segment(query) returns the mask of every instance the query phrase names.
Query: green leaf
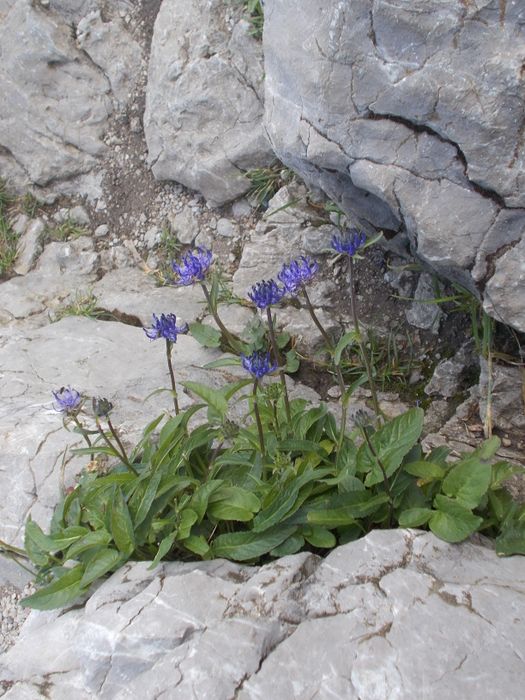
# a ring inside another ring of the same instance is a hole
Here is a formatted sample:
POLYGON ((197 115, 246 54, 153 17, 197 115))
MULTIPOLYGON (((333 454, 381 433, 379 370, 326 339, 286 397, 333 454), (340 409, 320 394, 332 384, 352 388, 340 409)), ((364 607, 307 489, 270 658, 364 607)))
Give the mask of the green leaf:
POLYGON ((507 556, 517 554, 525 555, 525 524, 516 524, 504 530, 502 534, 496 538, 496 552, 498 556, 507 556))
POLYGON ((135 530, 142 523, 147 516, 154 500, 157 494, 158 488, 163 475, 161 471, 159 470, 150 475, 145 480, 140 483, 130 499, 129 503, 129 507, 135 530))
POLYGON ((189 324, 189 329, 191 334, 199 344, 209 348, 219 348, 221 344, 222 336, 220 331, 212 326, 196 322, 193 323, 189 324))
POLYGON ((283 489, 280 488, 274 492, 274 500, 260 511, 254 519, 253 528, 253 532, 262 532, 271 528, 281 522, 295 505, 298 495, 300 487, 300 483, 296 480, 283 489))
POLYGON ((254 513, 259 511, 261 507, 261 500, 253 493, 237 486, 230 486, 222 485, 212 493, 209 499, 209 505, 221 502, 226 502, 230 505, 246 509, 254 513))
POLYGON ((453 467, 444 480, 441 487, 442 490, 447 496, 454 497, 465 507, 471 509, 476 508, 479 504, 484 494, 488 491, 492 476, 492 469, 490 465, 482 462, 475 457, 467 457, 462 460, 453 467))
POLYGON ((385 492, 374 496, 368 491, 355 491, 333 496, 318 504, 308 512, 307 517, 308 523, 323 525, 330 527, 336 527, 355 523, 356 519, 366 517, 372 515, 388 501, 388 496, 385 492))
MULTIPOLYGON (((422 431, 424 414, 423 410, 419 408, 413 408, 388 422, 370 437, 370 441, 378 458, 384 467, 388 478, 392 476, 400 466, 403 459, 417 442, 422 431)), ((368 473, 364 484, 368 487, 375 485, 383 481, 383 475, 376 458, 372 453, 366 441, 359 448, 357 460, 357 468, 359 472, 368 473)))
POLYGON ((356 519, 349 513, 347 508, 342 507, 323 510, 324 511, 312 510, 307 513, 307 521, 308 523, 331 527, 337 527, 356 523, 356 519))
POLYGON ((301 532, 305 539, 314 547, 329 549, 335 547, 337 541, 335 535, 329 530, 323 527, 317 526, 306 526, 302 528, 301 532))
POLYGON ((38 590, 36 593, 21 600, 20 603, 23 607, 29 607, 40 610, 49 610, 65 606, 79 596, 83 591, 81 584, 84 569, 84 565, 78 565, 71 569, 65 570, 65 573, 50 584, 38 590))
POLYGON ((438 509, 432 515, 429 521, 429 527, 434 534, 445 541, 453 543, 460 542, 464 540, 476 531, 483 521, 483 518, 474 515, 471 511, 455 501, 441 495, 437 495, 434 502, 434 506, 438 509))
POLYGON ((482 460, 487 461, 491 460, 495 455, 501 444, 501 440, 496 436, 492 436, 492 437, 484 441, 476 450, 474 454, 482 460))
POLYGON ((296 553, 300 551, 304 545, 305 540, 301 535, 297 534, 293 534, 293 535, 283 542, 283 543, 271 550, 270 554, 274 557, 281 557, 291 555, 296 553))
POLYGON ((218 413, 224 419, 228 409, 228 403, 222 391, 213 389, 203 384, 196 382, 187 381, 181 383, 184 387, 198 396, 202 399, 218 413))
POLYGON ((92 548, 96 548, 107 545, 111 542, 111 535, 105 530, 99 530, 95 531, 91 531, 73 544, 71 546, 67 551, 65 556, 66 560, 71 559, 76 559, 78 555, 92 548))
POLYGON ((197 536, 191 535, 180 544, 190 551, 202 557, 207 556, 210 551, 210 547, 207 542, 205 538, 201 535, 197 536))
POLYGON ((297 372, 300 366, 300 360, 298 355, 295 350, 291 349, 285 353, 285 360, 286 364, 285 371, 287 373, 293 374, 293 373, 297 372))
POLYGON ((212 369, 225 367, 232 366, 240 366, 241 362, 239 358, 231 356, 227 356, 211 362, 207 363, 203 365, 203 369, 212 369))
POLYGON ((193 510, 189 508, 186 508, 180 512, 180 520, 177 532, 177 535, 182 541, 190 536, 192 526, 197 522, 198 518, 197 513, 193 510))
POLYGON ((174 531, 167 536, 163 538, 160 544, 156 554, 151 564, 148 568, 149 571, 155 568, 164 556, 168 554, 172 547, 176 537, 176 532, 174 531))
POLYGON ((413 508, 405 510, 399 515, 398 522, 399 526, 403 528, 414 528, 419 527, 428 522, 433 513, 432 509, 420 507, 421 508, 413 508))
POLYGON ((404 465, 403 468, 408 474, 427 480, 443 479, 445 477, 446 473, 445 469, 438 464, 426 461, 415 461, 404 465))
POLYGON ((136 545, 133 525, 127 504, 121 488, 117 487, 114 492, 114 498, 111 505, 110 520, 111 533, 119 551, 129 557, 134 550, 136 545))
POLYGON ((206 512, 210 495, 223 484, 223 480, 212 480, 197 487, 190 501, 189 506, 198 514, 198 522, 201 522, 206 512))
POLYGON ((333 360, 335 365, 339 365, 341 360, 342 353, 348 346, 356 343, 358 339, 358 335, 355 330, 346 333, 342 336, 337 344, 334 352, 334 356, 333 360))
POLYGON ((254 512, 238 506, 231 505, 226 502, 217 502, 219 503, 209 504, 207 511, 207 514, 211 517, 217 520, 248 522, 254 518, 254 512))
POLYGON ((110 571, 116 569, 123 560, 123 556, 117 550, 108 548, 94 552, 90 558, 85 563, 85 570, 80 583, 81 587, 86 587, 99 578, 103 576, 110 571))
POLYGON ((221 557, 236 561, 243 561, 255 559, 271 551, 283 542, 295 532, 295 526, 284 527, 279 525, 274 528, 263 533, 251 532, 253 531, 231 533, 220 535, 214 540, 211 548, 212 552, 215 557, 221 557))

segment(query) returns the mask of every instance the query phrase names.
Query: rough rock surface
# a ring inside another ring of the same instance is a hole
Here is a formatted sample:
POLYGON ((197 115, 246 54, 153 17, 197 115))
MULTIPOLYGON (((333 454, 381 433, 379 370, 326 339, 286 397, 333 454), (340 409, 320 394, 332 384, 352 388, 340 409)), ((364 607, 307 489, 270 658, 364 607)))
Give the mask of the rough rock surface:
POLYGON ((401 0, 394 5, 386 0, 360 0, 350 3, 295 0, 285 3, 268 0, 265 4, 265 123, 277 155, 310 182, 321 187, 366 228, 381 228, 403 235, 426 263, 473 290, 490 276, 484 308, 521 330, 525 330, 522 299, 525 295, 523 238, 525 230, 524 132, 525 126, 524 70, 525 46, 523 39, 525 9, 522 2, 434 0, 401 0), (504 290, 512 269, 511 294, 504 290))
POLYGON ((164 0, 156 20, 150 58, 144 124, 150 163, 156 179, 175 180, 201 193, 218 205, 236 198, 248 190, 250 183, 242 171, 270 164, 274 156, 262 126, 263 107, 262 102, 263 75, 261 46, 249 33, 250 25, 244 20, 225 22, 223 2, 214 0, 203 3, 198 0, 164 0))
POLYGON ((489 548, 471 543, 450 546, 427 533, 412 531, 377 531, 358 541, 335 549, 325 560, 305 552, 254 569, 219 560, 205 563, 166 563, 151 572, 144 563, 126 565, 98 588, 83 608, 63 612, 31 613, 17 642, 0 660, 5 699, 38 698, 44 686, 47 698, 120 699, 133 697, 181 699, 198 698, 253 700, 304 698, 435 700, 445 697, 468 700, 479 696, 515 700, 522 697, 523 619, 525 612, 525 572, 521 557, 499 560, 489 548))

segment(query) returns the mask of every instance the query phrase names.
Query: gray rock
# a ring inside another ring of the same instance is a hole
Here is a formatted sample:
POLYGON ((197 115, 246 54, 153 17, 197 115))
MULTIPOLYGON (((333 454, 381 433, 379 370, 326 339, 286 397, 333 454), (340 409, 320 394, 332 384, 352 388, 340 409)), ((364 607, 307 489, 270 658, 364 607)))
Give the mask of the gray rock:
POLYGON ((70 209, 66 218, 75 224, 82 226, 89 226, 91 222, 90 221, 90 217, 84 206, 78 205, 70 209))
MULTIPOLYGON (((295 339, 295 347, 300 354, 304 354, 311 357, 325 342, 319 330, 314 324, 308 311, 303 308, 296 308, 292 306, 287 306, 276 310, 277 321, 282 330, 290 333, 295 339)), ((336 338, 340 332, 340 327, 335 318, 322 309, 316 309, 316 314, 324 329, 328 332, 331 337, 336 338)))
POLYGON ((249 202, 244 198, 232 202, 232 214, 235 219, 241 219, 250 216, 252 212, 252 208, 249 202))
POLYGON ((461 387, 463 377, 468 367, 477 364, 477 358, 474 357, 474 350, 473 343, 468 343, 461 348, 452 358, 441 361, 436 367, 431 379, 424 388, 425 394, 430 396, 435 395, 439 395, 445 398, 451 398, 457 394, 461 387))
POLYGON ((246 21, 238 21, 230 31, 222 16, 224 5, 220 0, 210 0, 206 6, 196 0, 164 0, 156 19, 149 66, 144 127, 149 153, 149 162, 156 179, 175 180, 200 192, 214 204, 222 204, 243 194, 250 186, 250 180, 243 175, 244 170, 270 164, 274 158, 262 126, 263 110, 261 96, 263 76, 261 46, 249 33, 250 27, 246 21))
POLYGON ((160 243, 162 235, 162 231, 160 230, 158 226, 152 226, 144 233, 144 243, 146 247, 150 250, 160 243))
POLYGON ((1 676, 10 685, 5 698, 36 697, 31 690, 45 680, 48 697, 100 698, 163 697, 185 700, 189 697, 249 700, 304 698, 396 698, 437 700, 446 697, 462 700, 478 697, 481 682, 484 698, 521 698, 521 658, 525 652, 521 630, 525 608, 525 581, 521 557, 499 559, 489 548, 475 544, 448 545, 426 532, 396 530, 374 532, 362 539, 335 549, 325 560, 308 553, 293 555, 257 568, 220 561, 192 563, 168 562, 149 572, 147 563, 128 564, 101 585, 82 608, 63 612, 31 613, 16 644, 1 658, 1 676))
POLYGON ((109 226, 106 224, 101 224, 96 228, 94 232, 94 236, 97 238, 102 238, 106 236, 109 232, 109 226))
POLYGON ((130 269, 117 269, 107 274, 93 286, 93 292, 97 299, 97 305, 120 318, 138 321, 143 327, 150 326, 152 321, 152 314, 175 313, 178 319, 189 323, 194 321, 203 313, 204 301, 202 290, 197 286, 187 287, 166 286, 158 287, 154 278, 137 269, 130 269))
POLYGON ((109 21, 102 21, 100 10, 96 10, 87 15, 77 25, 77 43, 86 52, 96 65, 100 67, 109 80, 113 94, 119 106, 123 108, 129 101, 130 93, 138 82, 142 64, 142 51, 140 46, 125 28, 120 19, 116 17, 109 21))
POLYGON ((5 316, 5 325, 8 325, 13 318, 18 319, 30 318, 39 325, 48 323, 47 311, 56 310, 76 290, 89 287, 95 280, 99 257, 94 250, 93 241, 87 237, 82 237, 66 243, 48 243, 39 258, 35 269, 23 277, 14 278, 0 284, 0 310, 5 316))
POLYGON ((330 243, 332 238, 338 231, 337 227, 329 224, 314 227, 310 226, 304 229, 303 233, 302 248, 306 253, 315 254, 325 253, 331 249, 330 243))
POLYGON ((433 277, 426 273, 420 275, 414 295, 414 301, 405 313, 408 322, 415 327, 438 333, 440 323, 444 314, 438 306, 440 305, 431 301, 436 298, 435 281, 433 277))
POLYGON ((516 245, 511 247, 495 262, 495 272, 486 285, 484 295, 484 310, 498 320, 513 326, 525 333, 525 237, 516 245))
POLYGON ((45 228, 44 222, 40 219, 36 219, 31 222, 25 231, 21 236, 18 244, 16 261, 13 270, 19 275, 26 275, 34 265, 42 249, 42 238, 45 228))
MULTIPOLYGON (((76 176, 80 176, 90 171, 105 148, 101 138, 112 110, 107 77, 76 46, 69 26, 64 22, 59 22, 49 13, 40 10, 28 0, 16 0, 3 19, 0 28, 0 42, 3 59, 0 68, 0 92, 3 96, 0 107, 0 166, 5 176, 21 187, 29 181, 43 187, 76 176)), ((79 187, 93 185, 92 181, 85 180, 79 187)))
POLYGON ((190 206, 186 206, 179 212, 177 212, 169 216, 169 222, 173 233, 181 243, 189 245, 192 244, 199 232, 198 221, 190 206))
POLYGON ((490 403, 491 419, 494 427, 515 433, 525 434, 525 397, 523 392, 524 382, 523 371, 520 367, 504 366, 493 363, 490 378, 488 364, 485 359, 480 359, 481 370, 479 383, 480 397, 480 403, 479 407, 481 419, 485 421, 487 414, 487 403, 490 390, 490 403))
POLYGON ((523 3, 483 0, 482 4, 449 0, 402 0, 394 6, 387 0, 357 0, 345 6, 335 0, 320 4, 313 0, 265 1, 265 123, 277 156, 310 184, 320 187, 366 230, 390 229, 389 243, 400 251, 407 242, 430 267, 473 291, 497 270, 485 288, 485 309, 523 330, 523 277, 525 209, 523 125, 525 121, 525 100, 518 72, 523 60, 523 3), (518 246, 506 253, 506 245, 518 246))
POLYGON ((22 235, 25 231, 30 220, 29 217, 22 213, 16 217, 11 226, 13 231, 18 235, 22 235))
POLYGON ((217 222, 216 232, 218 236, 229 238, 234 238, 239 235, 239 231, 236 223, 226 218, 220 218, 217 222))

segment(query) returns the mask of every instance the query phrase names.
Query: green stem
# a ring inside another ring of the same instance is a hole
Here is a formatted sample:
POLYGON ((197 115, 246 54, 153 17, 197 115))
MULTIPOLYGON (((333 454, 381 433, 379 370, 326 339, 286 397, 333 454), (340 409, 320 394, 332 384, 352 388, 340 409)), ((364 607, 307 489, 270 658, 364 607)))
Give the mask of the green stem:
POLYGON ((226 327, 220 318, 220 317, 214 304, 212 303, 211 296, 204 282, 201 282, 201 287, 205 296, 207 303, 209 309, 218 327, 231 349, 237 351, 239 347, 240 338, 235 338, 232 334, 226 327))
POLYGON ((262 457, 266 459, 266 453, 265 446, 263 429, 259 411, 257 399, 258 379, 255 379, 253 389, 253 398, 254 414, 257 426, 258 434, 262 457))
POLYGON ((322 325, 314 309, 306 289, 303 284, 302 289, 306 303, 307 309, 314 323, 321 333, 329 349, 332 353, 333 364, 339 387, 341 393, 342 407, 341 422, 341 428, 338 443, 338 450, 341 449, 344 438, 347 415, 347 405, 345 398, 346 387, 340 365, 340 363, 336 363, 333 354, 335 346, 327 331, 322 325))
POLYGON ((350 289, 351 299, 351 308, 354 326, 356 332, 362 360, 365 365, 369 386, 372 396, 372 400, 375 412, 378 417, 382 415, 381 409, 380 409, 371 366, 366 347, 362 339, 358 317, 357 306, 357 302, 355 290, 354 271, 354 265, 352 256, 349 256, 350 289))
POLYGON ((21 556, 27 559, 29 558, 24 550, 9 544, 2 540, 0 540, 0 550, 5 550, 10 553, 16 555, 21 556))
POLYGON ((392 528, 393 518, 393 512, 394 506, 392 493, 386 470, 369 437, 366 427, 362 425, 361 430, 369 449, 377 463, 383 475, 383 479, 384 487, 389 499, 389 519, 388 526, 392 528))
POLYGON ((269 305, 266 310, 271 344, 273 349, 274 361, 279 368, 279 374, 283 392, 285 407, 288 424, 291 422, 291 414, 289 400, 284 371, 281 366, 281 359, 276 339, 272 315, 271 308, 269 305))
POLYGON ((179 413, 179 406, 177 396, 175 377, 171 356, 173 343, 170 340, 166 339, 166 355, 172 390, 175 413, 177 416, 179 413))
POLYGON ((113 436, 116 440, 118 444, 122 451, 117 450, 108 438, 101 426, 98 417, 96 419, 96 423, 99 433, 110 449, 118 456, 128 469, 134 473, 137 477, 139 475, 135 468, 131 464, 128 459, 120 440, 117 435, 115 430, 111 423, 109 418, 107 418, 109 428, 113 436))
MULTIPOLYGON (((77 415, 72 415, 73 422, 74 422, 87 443, 88 447, 92 448, 92 444, 88 434, 80 422, 77 415)), ((94 453, 91 453, 90 458, 91 462, 95 461, 94 460, 94 453)))

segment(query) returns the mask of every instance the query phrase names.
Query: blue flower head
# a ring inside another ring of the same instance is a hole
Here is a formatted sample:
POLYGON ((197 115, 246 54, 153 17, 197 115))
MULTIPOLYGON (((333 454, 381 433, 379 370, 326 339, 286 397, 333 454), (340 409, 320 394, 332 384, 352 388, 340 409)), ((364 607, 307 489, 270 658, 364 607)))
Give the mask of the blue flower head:
POLYGON ((80 408, 82 401, 80 393, 70 387, 63 387, 58 390, 52 392, 55 402, 54 406, 55 410, 62 413, 71 414, 75 413, 80 408))
POLYGON ((277 303, 282 299, 286 292, 285 288, 281 287, 272 279, 268 281, 264 280, 255 284, 248 293, 248 296, 259 309, 264 309, 272 305, 277 303))
POLYGON ((245 355, 241 353, 240 355, 243 368, 252 374, 256 379, 260 379, 273 371, 277 368, 277 364, 272 362, 270 354, 268 351, 258 350, 260 351, 255 351, 250 355, 245 355))
POLYGON ((344 234, 338 235, 334 235, 331 242, 331 245, 333 249, 340 253, 346 254, 353 257, 359 249, 365 245, 366 241, 366 236, 364 232, 360 232, 356 229, 348 229, 344 234))
POLYGON ((289 265, 284 264, 278 275, 279 280, 282 282, 287 292, 293 295, 297 294, 302 285, 310 281, 318 271, 319 267, 318 263, 310 258, 303 256, 293 261, 289 265))
POLYGON ((187 286, 197 282, 203 281, 211 264, 212 258, 212 254, 211 250, 200 247, 183 255, 180 265, 172 261, 172 270, 179 276, 178 285, 187 286))
POLYGON ((186 333, 188 330, 188 325, 184 323, 180 326, 176 325, 176 314, 161 314, 159 318, 153 313, 153 324, 151 328, 145 328, 143 329, 147 337, 153 340, 161 337, 173 343, 177 342, 177 335, 186 333))

